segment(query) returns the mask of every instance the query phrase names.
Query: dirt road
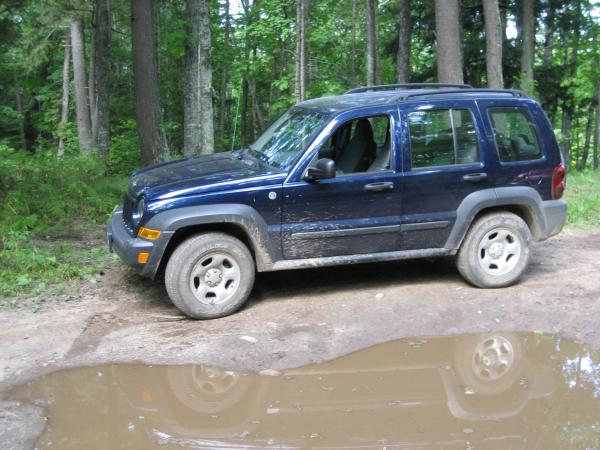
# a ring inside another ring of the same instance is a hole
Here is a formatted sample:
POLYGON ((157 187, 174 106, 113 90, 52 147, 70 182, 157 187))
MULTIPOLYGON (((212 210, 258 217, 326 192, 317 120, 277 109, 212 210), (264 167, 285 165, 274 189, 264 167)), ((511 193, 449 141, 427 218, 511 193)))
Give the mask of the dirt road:
POLYGON ((118 263, 95 283, 86 284, 74 300, 67 302, 49 299, 37 314, 28 309, 0 311, 0 392, 45 373, 62 368, 111 362, 184 363, 203 363, 247 371, 288 368, 330 359, 378 343, 402 337, 513 330, 539 330, 586 342, 600 350, 600 230, 583 231, 567 231, 548 241, 534 245, 531 266, 520 284, 506 289, 482 290, 470 287, 459 276, 451 260, 428 260, 260 274, 250 303, 236 315, 211 321, 194 321, 186 319, 171 305, 162 286, 140 278, 118 263))
POLYGON ((541 330, 585 341, 600 350, 600 230, 568 231, 548 241, 534 245, 531 265, 522 282, 514 287, 496 290, 483 290, 470 287, 460 278, 451 260, 429 260, 259 274, 250 303, 236 315, 211 321, 188 321, 170 303, 162 285, 140 278, 118 263, 94 284, 85 287, 83 296, 69 302, 48 300, 37 314, 28 309, 1 311, 0 391, 57 368, 113 362, 183 363, 192 362, 214 364, 242 370, 255 370, 267 367, 284 368, 330 359, 357 349, 400 337, 500 330, 541 330))

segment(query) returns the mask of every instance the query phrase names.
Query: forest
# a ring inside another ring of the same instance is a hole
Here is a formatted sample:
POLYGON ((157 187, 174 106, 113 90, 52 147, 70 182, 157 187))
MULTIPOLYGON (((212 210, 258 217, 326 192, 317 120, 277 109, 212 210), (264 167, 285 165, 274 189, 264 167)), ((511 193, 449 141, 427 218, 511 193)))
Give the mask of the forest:
MULTIPOLYGON (((87 236, 91 227, 102 224, 114 204, 120 203, 128 174, 142 166, 191 155, 225 151, 251 144, 272 120, 288 108, 301 100, 342 93, 355 86, 413 82, 467 83, 477 87, 518 88, 539 100, 552 122, 570 172, 588 178, 587 192, 596 193, 598 178, 593 173, 600 161, 600 6, 592 0, 220 0, 4 0, 0 6, 0 258, 5 267, 14 267, 16 272, 0 274, 0 294, 19 291, 14 286, 34 287, 32 272, 42 272, 50 280, 81 276, 87 266, 71 250, 57 251, 48 240, 87 236), (57 262, 57 255, 72 255, 72 265, 57 262)), ((582 215, 594 210, 584 204, 582 215)))

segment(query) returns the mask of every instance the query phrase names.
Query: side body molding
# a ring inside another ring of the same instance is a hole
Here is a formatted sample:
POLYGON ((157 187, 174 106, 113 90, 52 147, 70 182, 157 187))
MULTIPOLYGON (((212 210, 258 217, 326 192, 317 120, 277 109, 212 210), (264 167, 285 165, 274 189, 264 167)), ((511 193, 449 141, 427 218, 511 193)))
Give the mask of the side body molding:
POLYGON ((273 261, 277 258, 277 253, 269 236, 268 227, 262 216, 252 207, 242 204, 213 204, 209 205, 190 206, 172 209, 160 213, 151 218, 145 226, 155 229, 172 231, 176 231, 189 226, 214 224, 218 230, 218 225, 229 224, 238 225, 250 238, 256 258, 257 268, 260 272, 266 270, 273 265, 273 261))

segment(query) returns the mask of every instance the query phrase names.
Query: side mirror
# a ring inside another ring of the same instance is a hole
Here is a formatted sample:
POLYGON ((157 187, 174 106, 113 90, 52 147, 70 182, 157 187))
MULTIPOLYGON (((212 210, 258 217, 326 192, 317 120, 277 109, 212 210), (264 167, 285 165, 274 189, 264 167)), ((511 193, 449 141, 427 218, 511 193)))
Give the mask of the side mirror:
POLYGON ((315 166, 308 168, 304 179, 311 180, 326 179, 335 178, 336 174, 335 163, 332 159, 326 158, 321 158, 316 162, 315 166))

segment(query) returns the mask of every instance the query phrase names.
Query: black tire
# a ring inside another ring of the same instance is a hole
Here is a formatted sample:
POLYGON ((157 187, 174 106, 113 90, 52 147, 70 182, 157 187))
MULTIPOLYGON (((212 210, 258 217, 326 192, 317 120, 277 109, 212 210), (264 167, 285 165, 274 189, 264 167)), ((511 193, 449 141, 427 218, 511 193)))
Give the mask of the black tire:
POLYGON ((165 272, 165 285, 169 296, 175 306, 191 318, 200 319, 211 319, 231 314, 240 308, 250 295, 254 283, 255 273, 255 265, 251 254, 246 246, 239 240, 227 234, 215 232, 209 232, 196 235, 182 242, 175 250, 168 261, 165 272), (217 264, 222 258, 222 264, 217 264), (232 269, 236 274, 231 274, 232 269))
POLYGON ((474 222, 460 248, 457 259, 457 267, 462 276, 473 285, 482 288, 497 288, 509 286, 517 282, 529 263, 531 233, 526 223, 518 215, 508 212, 495 212, 484 215, 474 222), (507 238, 500 239, 505 233, 507 238), (499 234, 494 237, 495 231, 499 234))

